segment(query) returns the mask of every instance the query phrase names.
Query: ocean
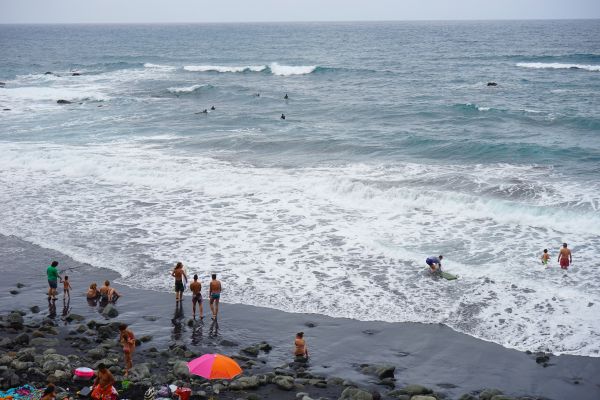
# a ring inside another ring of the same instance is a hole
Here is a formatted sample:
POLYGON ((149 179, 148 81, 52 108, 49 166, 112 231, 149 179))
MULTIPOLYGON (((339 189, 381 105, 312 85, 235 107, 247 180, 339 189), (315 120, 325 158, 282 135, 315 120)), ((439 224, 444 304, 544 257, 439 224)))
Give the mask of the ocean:
POLYGON ((206 283, 211 272, 218 273, 224 285, 223 301, 362 320, 403 321, 445 324, 455 330, 511 348, 600 357, 600 179, 600 20, 576 21, 417 22, 152 25, 0 25, 0 188, 0 232, 57 250, 90 264, 117 270, 126 285, 172 291, 171 267, 180 260, 206 283), (443 269, 460 276, 457 281, 435 280, 425 271, 425 257, 444 254, 443 269), (566 272, 557 267, 557 251, 564 241, 573 251, 573 266, 566 272), (551 252, 550 268, 544 269, 539 259, 545 247, 551 252))

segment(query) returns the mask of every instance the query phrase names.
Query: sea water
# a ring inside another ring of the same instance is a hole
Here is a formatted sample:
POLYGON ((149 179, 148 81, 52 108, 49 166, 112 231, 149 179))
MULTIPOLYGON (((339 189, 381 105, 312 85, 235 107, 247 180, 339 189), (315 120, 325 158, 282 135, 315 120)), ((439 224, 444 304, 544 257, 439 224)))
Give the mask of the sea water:
POLYGON ((82 261, 120 271, 126 284, 172 291, 171 267, 180 260, 205 283, 213 271, 223 280, 225 301, 365 320, 443 323, 461 332, 514 348, 600 356, 600 52, 600 21, 327 23, 166 25, 0 25, 0 153, 0 232, 53 248, 82 261), (425 272, 425 257, 444 254, 444 269, 460 276, 456 281, 435 280, 425 272), (567 271, 560 270, 555 259, 563 241, 573 250, 573 266, 567 271), (550 250, 551 262, 546 270, 539 260, 544 247, 550 250))

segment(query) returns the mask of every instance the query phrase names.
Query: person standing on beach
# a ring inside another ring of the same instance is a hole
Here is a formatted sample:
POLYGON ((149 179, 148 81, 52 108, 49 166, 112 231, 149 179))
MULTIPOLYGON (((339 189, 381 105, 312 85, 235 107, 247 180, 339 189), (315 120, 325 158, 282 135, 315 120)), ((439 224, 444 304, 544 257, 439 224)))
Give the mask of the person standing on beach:
POLYGON ((185 279, 185 283, 187 283, 187 276, 183 268, 183 264, 180 262, 178 262, 173 270, 171 274, 175 279, 175 283, 176 301, 181 301, 182 299, 183 292, 185 288, 184 284, 183 279, 185 279))
POLYGON ((48 295, 48 300, 56 300, 58 280, 62 280, 57 269, 58 263, 57 261, 53 261, 49 267, 48 265, 47 272, 47 277, 49 286, 48 295))
POLYGON ((70 300, 70 293, 71 287, 68 276, 65 276, 63 280, 64 296, 69 298, 70 300))
POLYGON ((201 282, 198 281, 198 276, 196 273, 193 278, 193 281, 190 285, 190 289, 192 293, 193 314, 193 318, 195 319, 196 309, 196 304, 199 303, 199 314, 200 320, 203 320, 203 307, 201 289, 201 282))
POLYGON ((567 248, 567 243, 563 243, 563 247, 560 250, 558 257, 558 261, 560 265, 561 269, 567 270, 571 263, 572 263, 572 259, 571 250, 567 248))
POLYGON ((119 327, 120 335, 119 340, 123 347, 124 358, 125 362, 125 369, 124 376, 127 377, 129 372, 133 367, 132 358, 136 345, 135 337, 133 333, 126 324, 121 324, 119 327))
POLYGON ((217 279, 217 275, 212 273, 212 280, 209 286, 209 302, 212 313, 212 320, 216 320, 218 314, 219 308, 220 295, 222 290, 221 282, 217 279))
POLYGON ((304 332, 297 332, 295 340, 295 348, 294 353, 296 361, 301 362, 307 362, 309 355, 308 351, 308 347, 304 338, 303 339, 304 332))

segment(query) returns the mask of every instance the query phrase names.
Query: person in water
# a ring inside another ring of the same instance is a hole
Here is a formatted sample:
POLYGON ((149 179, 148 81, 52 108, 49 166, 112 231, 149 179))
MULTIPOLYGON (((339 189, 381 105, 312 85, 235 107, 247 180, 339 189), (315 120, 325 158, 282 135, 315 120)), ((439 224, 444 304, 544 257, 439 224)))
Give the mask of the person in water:
POLYGON ((193 278, 193 282, 190 285, 190 289, 192 293, 193 317, 195 320, 196 310, 196 304, 199 303, 199 316, 201 321, 203 318, 203 309, 201 289, 201 282, 198 281, 198 276, 196 273, 193 278))
POLYGON ((295 339, 295 347, 294 354, 296 361, 302 362, 306 362, 309 358, 308 347, 304 338, 304 332, 297 332, 295 339))
POLYGON ((433 256, 426 259, 426 264, 430 267, 430 271, 433 273, 441 273, 441 261, 443 258, 442 254, 437 257, 433 256))
POLYGON ((563 243, 563 247, 560 250, 558 257, 558 261, 560 265, 561 269, 567 270, 570 265, 572 262, 572 257, 571 250, 567 248, 567 243, 563 243))
POLYGON ((548 266, 548 261, 549 263, 550 256, 548 252, 548 249, 544 249, 541 257, 541 261, 543 265, 548 266))
POLYGON ((86 298, 91 300, 96 299, 100 296, 100 293, 98 289, 97 290, 97 285, 94 281, 93 283, 91 283, 88 290, 86 294, 86 298))
POLYGON ((219 308, 220 295, 222 290, 221 282, 217 279, 217 275, 212 273, 212 279, 209 286, 209 303, 212 313, 212 320, 216 320, 218 314, 219 308))
POLYGON ((285 120, 286 118, 286 117, 282 112, 280 119, 285 120))
POLYGON ((183 268, 183 264, 180 262, 178 262, 173 270, 171 274, 175 279, 175 283, 176 301, 181 301, 183 293, 185 289, 185 286, 183 280, 184 278, 187 285, 187 276, 183 268))
POLYGON ((56 300, 58 280, 62 280, 57 269, 58 263, 57 261, 53 261, 49 267, 48 265, 47 272, 47 277, 49 286, 48 295, 48 300, 56 300))
POLYGON ((287 92, 284 97, 285 100, 288 100, 289 98, 287 92))
POLYGON ((212 106, 211 107, 211 111, 217 110, 216 109, 214 105, 212 106))
POLYGON ((99 289, 100 297, 101 301, 104 302, 116 302, 119 297, 121 297, 121 296, 114 288, 110 287, 110 282, 106 279, 103 287, 99 289))

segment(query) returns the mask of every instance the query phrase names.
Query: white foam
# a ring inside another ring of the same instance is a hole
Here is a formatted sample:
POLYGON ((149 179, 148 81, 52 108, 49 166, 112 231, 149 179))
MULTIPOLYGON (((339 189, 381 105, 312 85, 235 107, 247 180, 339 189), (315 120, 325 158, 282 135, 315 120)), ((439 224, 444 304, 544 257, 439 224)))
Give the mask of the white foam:
POLYGON ((600 71, 600 65, 585 65, 581 64, 559 63, 549 63, 533 62, 528 63, 519 63, 515 64, 519 67, 538 69, 579 69, 596 72, 600 71))
POLYGON ((291 66, 281 65, 274 62, 269 65, 269 68, 274 75, 284 76, 299 75, 309 74, 313 72, 317 67, 316 65, 308 66, 291 66))
POLYGON ((182 67, 184 70, 194 72, 213 72, 228 73, 226 72, 234 73, 250 71, 251 72, 260 72, 266 69, 267 67, 263 65, 247 66, 229 66, 207 65, 191 65, 182 67))
POLYGON ((224 301, 266 306, 294 312, 312 312, 356 319, 445 323, 459 331, 513 348, 535 350, 546 347, 558 353, 600 356, 600 320, 596 317, 600 298, 596 251, 600 247, 599 182, 571 182, 548 168, 505 164, 472 166, 399 163, 392 165, 357 164, 324 168, 257 168, 196 156, 188 156, 144 146, 143 141, 116 145, 70 146, 29 143, 3 143, 0 158, 0 231, 37 242, 98 266, 116 269, 131 282, 169 290, 172 283, 167 271, 173 261, 182 260, 203 279, 216 270, 227 285, 224 301), (445 269, 460 275, 458 282, 434 281, 423 273, 425 256, 441 253, 446 256, 445 269), (555 266, 556 250, 563 241, 573 242, 575 265, 566 275, 555 266), (542 270, 538 257, 544 247, 552 250, 551 270, 542 270))
POLYGON ((174 87, 168 88, 168 91, 172 93, 190 93, 195 91, 203 87, 205 87, 205 85, 197 84, 193 85, 184 87, 174 87))
POLYGON ((155 64, 151 63, 145 63, 144 66, 145 68, 152 69, 160 70, 165 71, 173 71, 177 69, 177 67, 168 65, 155 64))

